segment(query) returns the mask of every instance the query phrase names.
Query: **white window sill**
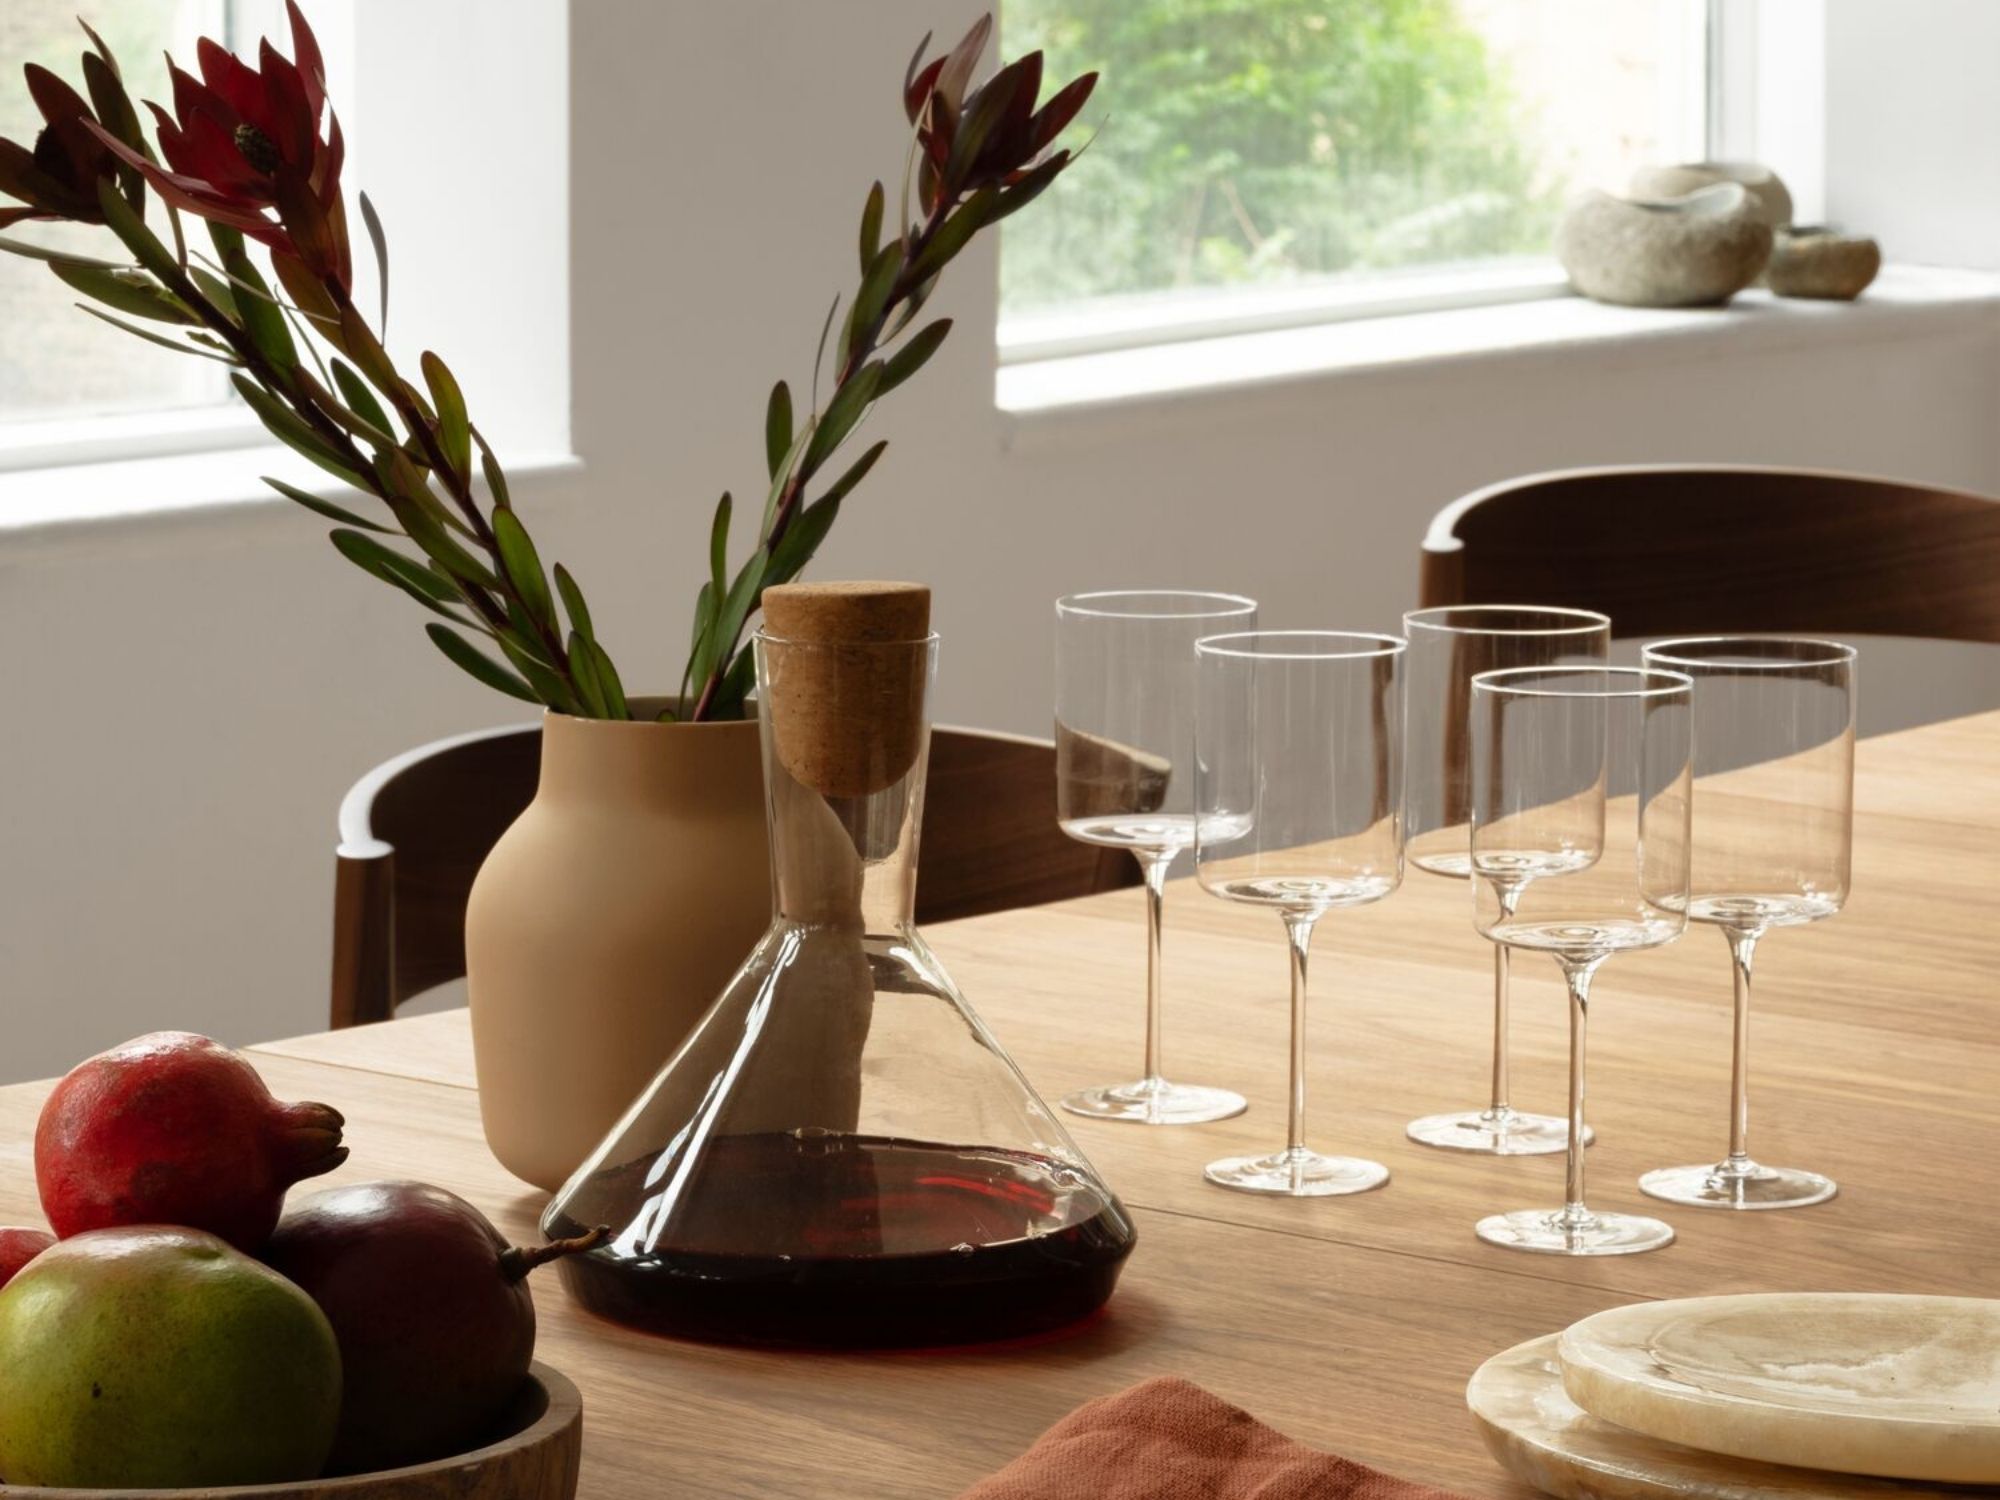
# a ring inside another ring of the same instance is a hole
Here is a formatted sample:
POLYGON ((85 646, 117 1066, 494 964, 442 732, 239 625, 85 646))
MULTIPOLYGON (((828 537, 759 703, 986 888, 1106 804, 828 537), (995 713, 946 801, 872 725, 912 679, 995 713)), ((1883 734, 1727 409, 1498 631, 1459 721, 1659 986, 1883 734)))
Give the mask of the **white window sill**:
POLYGON ((1176 400, 1272 384, 1395 372, 1409 373, 1527 358, 1622 358, 1641 350, 1647 358, 1707 358, 1818 343, 1854 343, 1979 329, 2000 333, 2000 273, 1893 265, 1856 303, 1785 299, 1752 290, 1721 309, 1639 309, 1604 305, 1576 296, 1349 321, 1009 364, 997 373, 996 400, 1002 412, 1021 420, 1165 399, 1176 400))
MULTIPOLYGON (((367 514, 372 503, 276 443, 268 442, 216 451, 0 471, 0 557, 41 549, 145 543, 165 536, 217 530, 233 532, 280 523, 320 531, 333 524, 273 492, 260 478, 268 474, 367 514)), ((537 505, 564 503, 578 491, 583 463, 569 453, 502 454, 511 489, 535 488, 537 505)))

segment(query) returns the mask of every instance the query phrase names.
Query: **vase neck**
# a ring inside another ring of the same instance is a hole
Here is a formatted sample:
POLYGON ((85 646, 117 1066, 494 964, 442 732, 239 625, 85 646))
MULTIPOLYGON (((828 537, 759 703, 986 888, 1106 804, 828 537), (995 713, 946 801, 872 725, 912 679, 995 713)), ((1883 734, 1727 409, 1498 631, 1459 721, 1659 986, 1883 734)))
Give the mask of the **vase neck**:
POLYGON ((545 714, 537 798, 545 803, 648 811, 683 816, 739 795, 743 782, 755 783, 757 726, 748 722, 685 724, 585 719, 551 711, 545 714))

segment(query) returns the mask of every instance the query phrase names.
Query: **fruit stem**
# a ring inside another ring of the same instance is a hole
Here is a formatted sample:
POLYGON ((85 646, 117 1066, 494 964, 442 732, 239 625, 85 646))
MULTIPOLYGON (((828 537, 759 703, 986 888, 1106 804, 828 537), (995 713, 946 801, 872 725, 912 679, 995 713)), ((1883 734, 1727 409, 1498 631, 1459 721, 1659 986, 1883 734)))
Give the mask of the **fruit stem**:
POLYGON ((592 1249, 610 1237, 609 1225, 599 1225, 585 1234, 567 1239, 556 1240, 538 1247, 511 1247, 502 1251, 499 1257, 501 1275, 509 1282, 517 1282, 539 1266, 560 1258, 592 1249))

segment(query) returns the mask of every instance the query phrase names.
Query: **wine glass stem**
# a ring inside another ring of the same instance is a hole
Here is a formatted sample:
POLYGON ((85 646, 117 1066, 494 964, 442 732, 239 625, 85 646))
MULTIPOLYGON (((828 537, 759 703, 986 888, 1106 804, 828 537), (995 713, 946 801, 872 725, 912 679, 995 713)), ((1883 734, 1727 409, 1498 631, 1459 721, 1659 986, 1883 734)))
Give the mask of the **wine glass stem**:
POLYGON ((1731 950, 1734 981, 1734 1040, 1731 1089, 1731 1123, 1728 1167, 1743 1168, 1749 1166, 1748 1140, 1749 1118, 1748 1079, 1753 955, 1759 936, 1759 932, 1739 929, 1724 929, 1731 950))
POLYGON ((1575 1228, 1587 1224, 1591 1217, 1585 1205, 1585 1068, 1586 1064, 1589 987, 1600 959, 1575 961, 1562 961, 1570 999, 1569 1139, 1567 1144, 1565 1206, 1561 1217, 1564 1224, 1575 1228))
POLYGON ((1309 945, 1318 913, 1286 913, 1284 917, 1291 956, 1291 1029, 1290 1084, 1288 1107, 1288 1151, 1297 1152, 1304 1148, 1306 1021, 1309 945))
POLYGON ((1164 893, 1169 870, 1174 857, 1172 851, 1134 850, 1135 856, 1141 865, 1146 893, 1148 951, 1144 1078, 1150 1083, 1157 1083, 1164 1077, 1162 1063, 1162 937, 1164 893))
MULTIPOLYGON (((1494 1034, 1490 1117, 1496 1120, 1504 1119, 1509 1112, 1511 1090, 1508 1040, 1510 1028, 1510 949, 1505 943, 1494 943, 1494 1034)), ((1496 884, 1495 889, 1503 920, 1514 915, 1520 901, 1520 888, 1513 886, 1496 884)))

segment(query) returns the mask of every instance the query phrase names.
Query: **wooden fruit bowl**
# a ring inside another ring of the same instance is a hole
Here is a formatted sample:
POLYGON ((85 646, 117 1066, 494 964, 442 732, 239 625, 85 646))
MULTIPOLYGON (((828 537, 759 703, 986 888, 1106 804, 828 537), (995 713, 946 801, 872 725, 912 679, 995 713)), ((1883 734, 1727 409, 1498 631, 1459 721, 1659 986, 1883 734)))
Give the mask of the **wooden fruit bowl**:
POLYGON ((509 1434, 473 1451, 424 1464, 366 1474, 276 1484, 193 1489, 127 1489, 62 1488, 0 1485, 3 1500, 575 1500, 581 1446, 582 1402, 576 1387, 556 1370, 536 1362, 503 1429, 509 1434))

